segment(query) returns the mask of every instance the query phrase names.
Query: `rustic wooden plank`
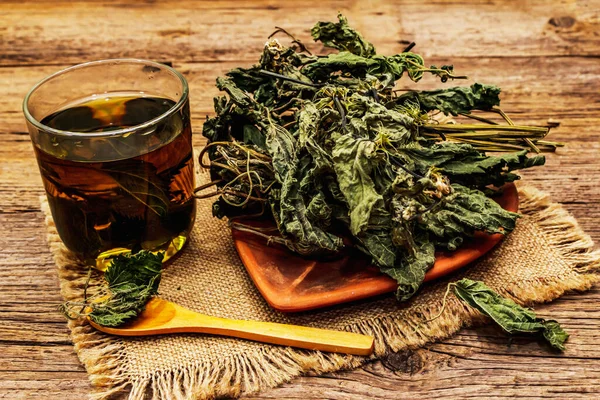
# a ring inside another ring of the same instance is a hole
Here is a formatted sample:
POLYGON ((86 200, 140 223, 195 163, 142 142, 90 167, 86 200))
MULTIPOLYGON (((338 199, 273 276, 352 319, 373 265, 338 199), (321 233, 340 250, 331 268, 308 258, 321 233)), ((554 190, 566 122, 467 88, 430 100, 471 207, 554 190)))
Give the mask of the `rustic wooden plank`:
MULTIPOLYGON (((461 399, 498 397, 541 398, 590 398, 597 394, 599 381, 596 376, 600 372, 596 366, 579 365, 569 369, 569 373, 556 373, 564 364, 561 360, 547 359, 543 364, 535 357, 523 358, 520 363, 513 363, 510 356, 471 358, 465 357, 463 352, 449 356, 435 347, 409 354, 394 366, 377 362, 369 364, 361 370, 350 372, 340 372, 319 377, 301 377, 293 382, 248 398, 253 399, 354 399, 359 398, 382 399, 429 399, 434 392, 436 396, 461 399), (423 362, 435 364, 435 368, 416 370, 423 362), (575 376, 579 384, 572 384, 575 376), (401 371, 389 368, 401 367, 401 371)), ((13 396, 9 398, 35 398, 42 393, 69 399, 79 391, 83 393, 87 388, 83 375, 76 372, 66 371, 58 373, 49 371, 33 371, 19 374, 8 372, 0 383, 0 389, 13 396), (15 397, 31 395, 35 397, 15 397)))
POLYGON ((494 56, 600 55, 598 3, 593 0, 585 3, 532 1, 522 4, 510 1, 468 2, 457 0, 442 3, 414 1, 349 1, 333 0, 313 2, 307 0, 280 2, 268 0, 239 2, 196 2, 189 0, 159 2, 150 1, 133 3, 128 1, 90 2, 50 2, 36 3, 13 1, 2 2, 0 9, 1 40, 0 45, 0 64, 7 65, 72 63, 107 57, 142 57, 160 60, 197 61, 251 60, 275 25, 286 27, 305 42, 310 43, 309 30, 316 20, 333 20, 338 9, 348 15, 354 26, 375 43, 383 53, 401 51, 408 41, 415 41, 425 55, 478 57, 483 54, 494 56))
POLYGON ((371 364, 363 369, 351 373, 345 372, 333 374, 321 378, 305 377, 300 378, 295 382, 267 392, 259 396, 251 396, 250 399, 292 399, 323 398, 339 400, 355 399, 357 392, 370 399, 431 399, 432 395, 439 398, 465 399, 498 397, 503 398, 592 398, 597 392, 598 379, 594 377, 595 373, 581 366, 572 370, 573 374, 568 377, 551 374, 560 366, 556 364, 540 367, 537 359, 528 360, 532 367, 527 371, 512 368, 503 364, 505 360, 499 359, 482 361, 460 359, 449 366, 443 365, 434 371, 411 375, 391 372, 380 363, 371 364), (577 375, 579 384, 573 384, 572 375, 577 375))
POLYGON ((78 360, 73 358, 74 352, 73 347, 67 344, 60 346, 42 346, 27 344, 8 345, 0 343, 0 351, 3 357, 0 361, 0 370, 4 373, 28 372, 32 374, 42 372, 75 372, 79 373, 85 370, 78 360))
POLYGON ((75 372, 55 371, 36 371, 34 372, 9 372, 3 373, 0 383, 0 398, 15 400, 44 399, 79 400, 86 398, 91 388, 84 371, 75 372))

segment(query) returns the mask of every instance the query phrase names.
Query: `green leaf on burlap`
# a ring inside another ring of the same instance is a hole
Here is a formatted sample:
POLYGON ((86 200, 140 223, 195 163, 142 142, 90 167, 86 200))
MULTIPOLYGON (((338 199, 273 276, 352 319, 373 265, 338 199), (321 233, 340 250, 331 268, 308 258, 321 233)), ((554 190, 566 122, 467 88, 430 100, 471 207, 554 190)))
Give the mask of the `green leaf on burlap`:
POLYGON ((538 318, 532 310, 522 307, 513 301, 498 294, 482 282, 467 279, 463 279, 453 284, 455 294, 466 303, 490 318, 499 325, 502 329, 511 334, 520 333, 529 333, 542 334, 552 347, 562 351, 566 350, 564 344, 569 336, 556 321, 538 318))
MULTIPOLYGON (((163 252, 157 254, 147 251, 141 251, 135 254, 121 255, 114 257, 104 274, 104 280, 105 284, 98 288, 96 293, 90 297, 84 296, 84 302, 65 302, 59 308, 67 318, 72 319, 82 316, 86 316, 99 325, 109 327, 117 327, 138 316, 145 308, 147 301, 158 293, 162 270, 163 252)), ((87 284, 84 293, 87 293, 87 284)))

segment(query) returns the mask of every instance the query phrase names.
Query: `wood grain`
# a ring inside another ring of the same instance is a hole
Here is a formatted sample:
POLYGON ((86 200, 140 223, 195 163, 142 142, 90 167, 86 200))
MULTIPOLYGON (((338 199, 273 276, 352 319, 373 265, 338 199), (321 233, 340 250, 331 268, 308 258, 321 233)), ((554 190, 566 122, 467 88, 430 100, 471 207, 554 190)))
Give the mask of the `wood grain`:
MULTIPOLYGON (((0 224, 4 231, 0 244, 0 399, 82 399, 90 389, 84 369, 75 356, 65 322, 55 309, 61 300, 53 262, 47 248, 38 197, 44 193, 21 112, 21 99, 35 82, 63 67, 87 60, 115 57, 140 57, 172 62, 190 81, 195 145, 202 145, 201 128, 206 115, 211 113, 215 77, 236 65, 251 65, 275 25, 286 27, 318 52, 321 48, 309 39, 309 27, 318 19, 332 19, 339 9, 383 53, 399 52, 409 41, 417 41, 416 51, 424 55, 428 64, 454 63, 455 69, 478 81, 501 85, 503 108, 521 123, 544 124, 550 119, 561 123, 551 136, 569 145, 548 157, 546 166, 525 173, 523 178, 564 203, 595 241, 600 241, 600 178, 600 1, 432 1, 305 1, 150 1, 107 0, 90 2, 42 1, 35 2, 3 1, 0 7, 0 224)), ((520 397, 529 398, 597 398, 600 393, 600 288, 581 295, 570 295, 537 309, 541 315, 558 319, 571 334, 565 354, 552 353, 543 343, 522 338, 511 340, 492 326, 464 330, 451 339, 420 350, 399 353, 355 371, 304 377, 250 398, 255 399, 400 399, 520 397)), ((440 85, 432 79, 424 79, 418 87, 428 88, 440 85)))
POLYGON ((371 38, 384 54, 400 47, 398 41, 415 41, 422 47, 424 55, 457 56, 497 56, 600 55, 600 43, 596 38, 600 27, 597 11, 591 3, 533 1, 519 2, 504 1, 474 2, 456 0, 440 2, 404 1, 322 1, 317 4, 309 0, 283 2, 274 0, 205 2, 185 1, 123 1, 82 2, 47 1, 35 4, 16 1, 3 1, 3 40, 0 46, 0 63, 7 65, 46 64, 61 61, 74 62, 101 57, 141 57, 160 60, 201 61, 251 60, 275 25, 286 27, 309 44, 309 29, 317 19, 332 19, 338 10, 348 15, 352 22, 367 38, 371 38))

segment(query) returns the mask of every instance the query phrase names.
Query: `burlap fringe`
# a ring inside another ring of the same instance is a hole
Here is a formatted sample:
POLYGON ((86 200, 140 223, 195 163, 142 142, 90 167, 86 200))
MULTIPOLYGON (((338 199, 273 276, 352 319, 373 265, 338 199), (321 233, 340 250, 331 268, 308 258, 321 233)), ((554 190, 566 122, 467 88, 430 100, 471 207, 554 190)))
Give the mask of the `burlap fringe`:
POLYGON ((552 203, 548 194, 532 187, 519 188, 520 200, 520 212, 532 217, 548 238, 549 245, 560 250, 565 261, 573 264, 576 271, 581 273, 590 272, 597 272, 600 268, 600 250, 594 250, 594 241, 580 227, 576 219, 558 203, 552 203))
MULTIPOLYGON (((88 371, 92 384, 96 389, 93 399, 108 399, 129 391, 128 400, 143 400, 150 394, 152 399, 208 399, 223 396, 238 396, 255 392, 284 383, 299 375, 309 373, 323 373, 360 366, 370 358, 305 351, 288 348, 269 348, 253 354, 242 354, 197 365, 191 364, 177 370, 157 371, 139 380, 129 380, 125 366, 122 342, 105 336, 86 325, 71 320, 70 324, 77 353, 88 371)), ((573 273, 568 276, 514 283, 510 286, 496 289, 520 303, 529 305, 553 300, 570 290, 587 290, 599 279, 595 273, 600 269, 600 251, 593 249, 593 240, 582 231, 575 219, 559 205, 552 203, 547 195, 533 188, 520 188, 521 212, 532 218, 547 235, 550 246, 558 249, 573 268, 573 273)), ((480 314, 451 295, 440 316, 430 321, 442 308, 442 299, 436 304, 422 309, 410 316, 392 316, 362 321, 346 328, 350 331, 371 335, 375 338, 375 353, 371 360, 389 352, 418 347, 450 336, 462 328, 484 320, 480 314)), ((58 265, 71 266, 60 269, 63 296, 68 299, 77 297, 80 293, 85 277, 66 253, 62 251, 54 230, 50 229, 49 240, 58 265)), ((51 229, 53 223, 49 218, 48 223, 51 229)))

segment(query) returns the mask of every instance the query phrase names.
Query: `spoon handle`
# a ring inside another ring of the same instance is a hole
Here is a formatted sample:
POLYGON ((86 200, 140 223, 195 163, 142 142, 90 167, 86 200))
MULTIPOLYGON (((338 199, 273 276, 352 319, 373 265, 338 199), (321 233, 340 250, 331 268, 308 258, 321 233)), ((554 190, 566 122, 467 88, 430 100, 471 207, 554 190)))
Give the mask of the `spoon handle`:
MULTIPOLYGON (((195 314, 199 316, 198 324, 190 324, 188 332, 197 332, 241 338, 261 342, 327 352, 344 353, 364 356, 372 354, 374 341, 372 337, 355 333, 276 323, 228 319, 211 317, 195 314)), ((193 322, 188 319, 188 323, 193 322)))

